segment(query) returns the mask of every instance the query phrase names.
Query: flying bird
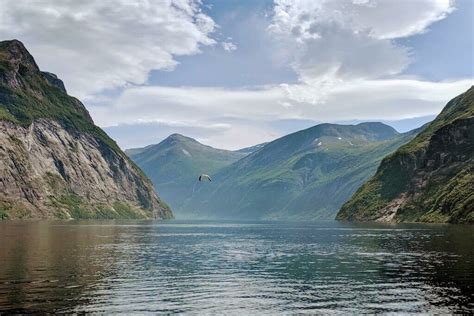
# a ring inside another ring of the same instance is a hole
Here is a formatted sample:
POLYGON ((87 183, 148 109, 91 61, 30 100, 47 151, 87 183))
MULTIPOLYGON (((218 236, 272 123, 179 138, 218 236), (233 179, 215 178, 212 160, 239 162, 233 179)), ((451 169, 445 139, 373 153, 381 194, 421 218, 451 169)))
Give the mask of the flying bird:
POLYGON ((212 181, 209 175, 205 174, 201 174, 198 179, 201 182, 207 180, 210 182, 212 181))

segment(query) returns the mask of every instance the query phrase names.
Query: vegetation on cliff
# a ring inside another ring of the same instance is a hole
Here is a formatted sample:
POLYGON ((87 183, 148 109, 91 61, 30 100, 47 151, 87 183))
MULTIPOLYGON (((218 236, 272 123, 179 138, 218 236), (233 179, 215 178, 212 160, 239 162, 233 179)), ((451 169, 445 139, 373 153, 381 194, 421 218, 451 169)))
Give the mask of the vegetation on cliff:
POLYGON ((280 138, 272 142, 265 144, 243 158, 212 173, 212 182, 194 186, 180 207, 176 209, 177 214, 190 218, 303 220, 312 219, 332 219, 339 208, 355 191, 364 181, 374 174, 381 159, 412 138, 415 133, 399 134, 392 127, 379 123, 364 123, 356 125, 322 124, 280 138))
POLYGON ((383 160, 376 174, 356 192, 350 200, 344 204, 336 218, 341 220, 380 221, 395 221, 450 222, 455 223, 474 222, 474 86, 467 91, 451 100, 435 120, 431 123, 414 139, 383 160))
POLYGON ((20 41, 14 40, 0 42, 0 153, 2 165, 0 173, 0 218, 171 218, 172 214, 168 206, 157 197, 150 182, 143 173, 100 128, 95 125, 84 105, 77 99, 68 95, 62 81, 53 74, 45 72, 41 72, 34 60, 20 41))

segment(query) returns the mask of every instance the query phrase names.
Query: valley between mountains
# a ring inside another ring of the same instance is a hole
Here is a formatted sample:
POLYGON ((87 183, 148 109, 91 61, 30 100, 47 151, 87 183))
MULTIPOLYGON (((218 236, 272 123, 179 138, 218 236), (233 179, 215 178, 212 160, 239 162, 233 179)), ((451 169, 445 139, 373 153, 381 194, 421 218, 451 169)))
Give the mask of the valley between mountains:
POLYGON ((321 124, 248 149, 233 151, 220 150, 202 144, 191 138, 176 134, 170 136, 159 144, 126 151, 130 156, 149 176, 156 188, 171 205, 178 217, 195 219, 260 220, 306 220, 332 219, 356 221, 472 223, 474 219, 474 88, 471 89, 450 101, 439 115, 430 123, 406 133, 399 133, 390 126, 380 123, 363 123, 355 125, 321 124), (209 183, 198 183, 197 178, 200 173, 211 173, 213 181, 209 183))
POLYGON ((56 75, 42 71, 21 42, 14 40, 0 42, 0 219, 17 219, 57 218, 62 219, 173 218, 173 214, 182 219, 267 220, 309 220, 332 219, 355 221, 472 223, 474 219, 474 87, 454 98, 432 122, 403 134, 383 123, 369 122, 355 125, 321 124, 284 136, 270 142, 234 151, 213 148, 183 135, 173 134, 159 143, 140 148, 129 149, 124 153, 104 131, 95 125, 84 105, 74 97, 68 95, 64 84, 56 75), (210 174, 212 181, 200 182, 197 177, 202 174, 210 174))
POLYGON ((263 219, 286 220, 333 219, 340 207, 375 171, 382 158, 391 153, 414 137, 417 130, 401 134, 389 126, 381 123, 363 123, 356 125, 322 124, 283 137, 248 151, 229 151, 216 149, 202 144, 191 138, 180 135, 172 135, 159 144, 126 151, 151 179, 157 190, 171 206, 178 217, 200 219, 263 219), (213 181, 209 183, 197 183, 197 176, 202 173, 210 173, 213 181))

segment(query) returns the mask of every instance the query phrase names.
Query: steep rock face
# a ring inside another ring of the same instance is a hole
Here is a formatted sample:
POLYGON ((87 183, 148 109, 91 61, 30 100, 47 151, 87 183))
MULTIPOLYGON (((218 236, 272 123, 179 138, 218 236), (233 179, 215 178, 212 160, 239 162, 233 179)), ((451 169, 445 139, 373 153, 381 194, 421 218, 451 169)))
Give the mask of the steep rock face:
POLYGON ((39 73, 39 69, 33 58, 24 47, 22 43, 16 40, 6 41, 0 42, 0 84, 14 88, 25 88, 22 78, 33 77, 39 73))
POLYGON ((63 91, 63 92, 67 93, 65 86, 62 80, 59 79, 55 74, 43 71, 42 73, 44 78, 52 85, 57 87, 63 91))
POLYGON ((376 221, 391 221, 395 222, 410 221, 465 223, 474 221, 474 87, 452 100, 432 123, 416 138, 393 154, 383 160, 375 176, 360 188, 354 195, 341 209, 336 218, 343 220, 376 221))
POLYGON ((5 41, 0 44, 0 218, 172 218, 172 212, 156 195, 150 182, 139 169, 99 127, 95 126, 87 111, 80 101, 67 95, 63 83, 55 75, 40 71, 33 58, 19 41, 5 41))

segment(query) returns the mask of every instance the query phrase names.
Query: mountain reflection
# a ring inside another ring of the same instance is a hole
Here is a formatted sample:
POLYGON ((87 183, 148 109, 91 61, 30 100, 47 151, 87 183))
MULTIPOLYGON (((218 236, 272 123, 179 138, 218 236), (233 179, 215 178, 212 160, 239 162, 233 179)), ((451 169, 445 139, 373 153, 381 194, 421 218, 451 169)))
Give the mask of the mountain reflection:
POLYGON ((114 256, 113 249, 103 246, 117 241, 117 226, 93 226, 78 222, 72 223, 50 222, 7 222, 0 224, 0 260, 2 267, 0 271, 0 310, 7 308, 12 308, 17 311, 55 311, 67 308, 74 304, 87 304, 87 296, 82 294, 88 291, 105 275, 112 264, 114 256))
POLYGON ((216 223, 172 221, 164 223, 147 221, 113 222, 0 222, 0 263, 0 311, 35 312, 167 312, 235 313, 243 309, 257 313, 300 312, 308 311, 327 312, 335 310, 349 312, 467 312, 473 309, 473 249, 473 228, 468 226, 444 225, 415 225, 345 224, 334 222, 302 223, 216 223))

